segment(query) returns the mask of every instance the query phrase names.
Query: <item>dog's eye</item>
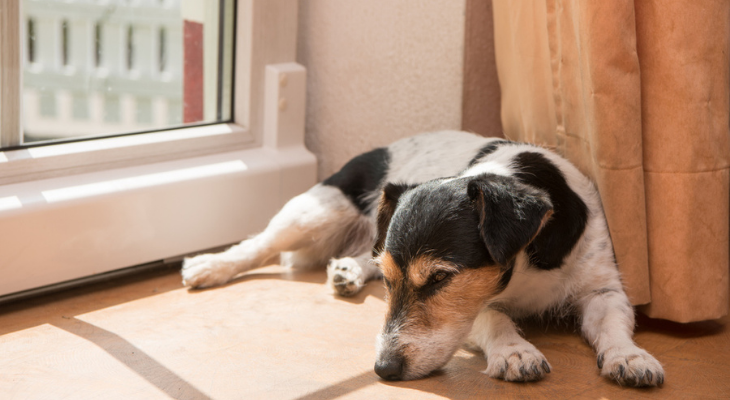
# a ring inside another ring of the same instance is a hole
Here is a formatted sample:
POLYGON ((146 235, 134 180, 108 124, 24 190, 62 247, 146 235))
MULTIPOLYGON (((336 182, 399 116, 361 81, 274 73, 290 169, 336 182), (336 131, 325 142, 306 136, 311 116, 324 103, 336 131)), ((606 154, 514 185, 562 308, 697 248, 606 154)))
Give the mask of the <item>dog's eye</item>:
POLYGON ((446 279, 449 274, 448 273, 443 271, 439 271, 430 276, 429 283, 432 284, 438 283, 446 279))
POLYGON ((438 271, 431 275, 428 280, 426 284, 422 287, 419 294, 425 298, 432 296, 445 286, 453 275, 453 273, 442 271, 438 271))

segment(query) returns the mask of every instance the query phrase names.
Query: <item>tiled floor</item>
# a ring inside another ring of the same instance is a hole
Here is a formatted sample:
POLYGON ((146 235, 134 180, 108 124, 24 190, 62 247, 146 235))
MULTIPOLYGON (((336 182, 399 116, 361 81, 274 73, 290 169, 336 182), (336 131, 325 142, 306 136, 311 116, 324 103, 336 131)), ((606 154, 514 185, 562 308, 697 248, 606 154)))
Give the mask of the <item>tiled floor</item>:
POLYGON ((544 381, 528 384, 508 383, 491 379, 481 373, 487 365, 482 356, 461 349, 443 371, 429 378, 410 382, 383 382, 373 373, 374 341, 385 311, 381 283, 371 283, 365 291, 353 299, 336 298, 324 284, 324 272, 288 273, 276 266, 255 271, 222 288, 192 292, 182 288, 177 272, 159 272, 107 283, 0 308, 0 399, 157 399, 323 399, 346 398, 378 399, 481 398, 588 398, 592 399, 657 398, 730 398, 730 333, 725 320, 685 325, 640 318, 636 341, 664 363, 667 381, 662 389, 624 389, 598 376, 594 353, 569 325, 529 323, 524 326, 527 337, 547 356, 554 369, 544 381))

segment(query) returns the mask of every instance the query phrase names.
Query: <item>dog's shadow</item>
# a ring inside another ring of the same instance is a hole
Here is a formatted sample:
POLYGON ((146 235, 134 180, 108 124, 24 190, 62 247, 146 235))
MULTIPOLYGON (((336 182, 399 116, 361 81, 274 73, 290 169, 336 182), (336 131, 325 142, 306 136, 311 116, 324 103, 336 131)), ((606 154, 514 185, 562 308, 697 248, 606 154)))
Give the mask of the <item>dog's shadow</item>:
MULTIPOLYGON (((371 369, 362 373, 332 384, 315 391, 299 397, 295 400, 327 400, 339 398, 346 395, 355 393, 373 385, 383 385, 395 388, 401 388, 426 393, 431 393, 446 398, 482 398, 486 394, 494 393, 495 383, 479 371, 486 369, 486 361, 481 353, 461 350, 449 363, 446 367, 431 374, 427 378, 410 381, 386 381, 381 379, 371 369)), ((418 396, 408 395, 404 393, 406 398, 418 398, 418 396)), ((387 392, 379 392, 384 398, 388 397, 387 392)))

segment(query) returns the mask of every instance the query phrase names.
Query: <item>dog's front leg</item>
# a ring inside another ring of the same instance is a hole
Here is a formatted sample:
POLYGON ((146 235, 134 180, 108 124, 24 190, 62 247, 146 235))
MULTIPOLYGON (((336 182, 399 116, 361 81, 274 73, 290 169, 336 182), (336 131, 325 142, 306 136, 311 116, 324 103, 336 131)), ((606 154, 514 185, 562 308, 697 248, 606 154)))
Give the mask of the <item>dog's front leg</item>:
POLYGON ((534 381, 543 378, 545 374, 551 372, 551 367, 542 353, 533 345, 521 337, 516 326, 509 316, 497 310, 487 308, 478 315, 474 323, 470 336, 469 341, 482 349, 487 359, 488 366, 485 372, 491 377, 503 379, 507 381, 534 381))
POLYGON ((227 282, 240 273, 259 267, 266 261, 283 252, 306 250, 296 258, 303 263, 324 265, 328 259, 341 252, 347 238, 357 243, 346 243, 352 247, 367 247, 371 240, 368 234, 371 230, 369 220, 358 211, 339 189, 319 184, 303 194, 292 198, 272 219, 264 231, 251 239, 246 240, 222 253, 214 254, 203 254, 184 260, 182 272, 184 285, 199 288, 219 285, 227 282), (360 227, 363 234, 355 228, 353 234, 353 226, 360 227))
POLYGON ((196 288, 204 288, 224 284, 240 273, 260 266, 265 260, 278 254, 277 249, 265 243, 265 237, 259 235, 251 239, 246 240, 221 253, 213 254, 202 254, 184 260, 182 272, 183 285, 196 288))
POLYGON ((610 287, 594 290, 581 298, 579 304, 582 314, 582 331, 588 342, 592 344, 598 354, 597 363, 602 375, 614 380, 623 385, 638 386, 654 386, 661 385, 664 380, 664 372, 660 363, 646 351, 636 346, 632 339, 634 324, 634 311, 625 293, 618 284, 610 287))
POLYGON ((381 277, 380 269, 371 261, 373 254, 369 251, 358 256, 331 259, 327 268, 328 283, 335 289, 338 294, 348 297, 357 294, 364 286, 368 281, 381 277))
MULTIPOLYGON (((182 273, 184 286, 203 288, 224 284, 243 272, 259 267, 266 261, 284 251, 294 250, 300 247, 302 242, 311 234, 298 223, 299 216, 295 213, 296 207, 286 207, 274 217, 267 228, 261 233, 230 248, 222 253, 212 254, 204 254, 184 259, 182 273)), ((302 202, 300 198, 295 198, 291 203, 302 202)))

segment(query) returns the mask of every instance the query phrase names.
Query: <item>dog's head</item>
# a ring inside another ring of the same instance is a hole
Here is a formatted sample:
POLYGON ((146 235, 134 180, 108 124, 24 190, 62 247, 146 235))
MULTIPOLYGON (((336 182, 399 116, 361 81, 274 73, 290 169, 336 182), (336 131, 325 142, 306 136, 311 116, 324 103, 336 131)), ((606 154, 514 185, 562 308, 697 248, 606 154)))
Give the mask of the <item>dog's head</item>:
POLYGON ((389 184, 383 190, 378 211, 378 233, 374 253, 383 273, 387 291, 388 310, 384 327, 377 340, 376 373, 387 380, 418 379, 445 365, 469 332, 476 316, 488 300, 503 290, 508 282, 514 258, 538 233, 552 213, 552 206, 545 192, 523 184, 511 177, 484 174, 479 176, 436 180, 416 186, 389 184))

